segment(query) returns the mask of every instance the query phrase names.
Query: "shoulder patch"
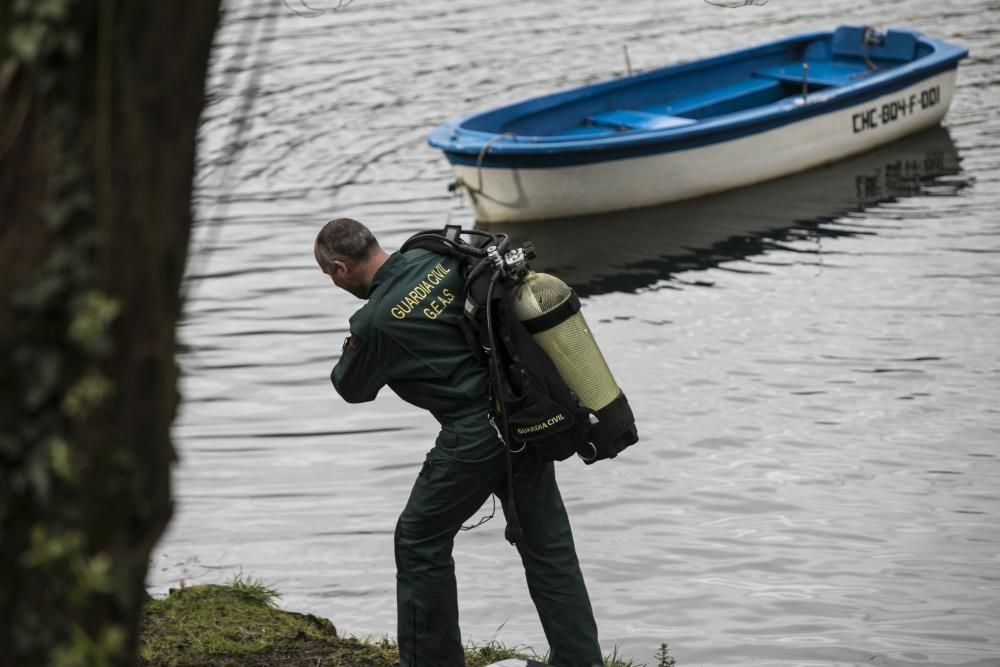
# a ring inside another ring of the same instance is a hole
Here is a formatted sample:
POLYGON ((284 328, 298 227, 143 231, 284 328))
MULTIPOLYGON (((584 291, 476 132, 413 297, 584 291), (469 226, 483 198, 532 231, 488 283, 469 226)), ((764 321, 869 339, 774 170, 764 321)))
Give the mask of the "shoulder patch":
POLYGON ((360 345, 360 342, 357 337, 352 335, 345 338, 342 350, 346 351, 349 350, 352 352, 358 351, 357 350, 360 345))

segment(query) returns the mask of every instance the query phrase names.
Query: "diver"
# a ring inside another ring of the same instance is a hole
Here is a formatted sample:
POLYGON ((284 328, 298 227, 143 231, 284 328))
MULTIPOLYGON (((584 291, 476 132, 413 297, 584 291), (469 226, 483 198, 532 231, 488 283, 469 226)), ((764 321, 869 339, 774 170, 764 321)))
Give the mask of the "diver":
MULTIPOLYGON (((346 217, 329 221, 317 236, 314 251, 317 264, 335 285, 368 302, 350 318, 350 333, 330 377, 335 389, 349 403, 371 401, 386 384, 402 399, 431 413, 440 424, 440 432, 425 459, 395 529, 398 637, 401 667, 462 667, 465 663, 460 632, 456 584, 452 554, 454 538, 462 526, 494 493, 506 514, 509 510, 506 451, 489 416, 489 376, 485 364, 474 355, 457 327, 462 311, 463 276, 458 260, 421 249, 387 254, 366 226, 346 217)), ((557 486, 552 461, 540 461, 529 449, 513 455, 514 495, 523 534, 517 543, 529 590, 550 648, 549 664, 560 667, 589 667, 603 665, 593 612, 578 561, 567 514, 557 486)))

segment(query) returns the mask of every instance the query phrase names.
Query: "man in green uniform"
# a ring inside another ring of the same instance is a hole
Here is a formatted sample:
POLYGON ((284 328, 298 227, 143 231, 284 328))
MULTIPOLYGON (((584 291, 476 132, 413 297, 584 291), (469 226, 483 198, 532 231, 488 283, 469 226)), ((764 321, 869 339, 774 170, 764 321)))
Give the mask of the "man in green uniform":
MULTIPOLYGON (((505 452, 489 417, 488 372, 468 347, 456 323, 462 315, 462 277, 459 261, 424 250, 387 254, 364 225, 343 217, 327 223, 317 237, 314 254, 321 269, 341 288, 368 302, 350 318, 350 334, 331 376, 335 388, 348 403, 371 401, 385 384, 404 400, 431 412, 442 428, 419 473, 395 530, 398 630, 401 667, 459 667, 464 665, 452 551, 454 538, 463 523, 494 493, 508 512, 505 452)), ((596 626, 578 561, 566 512, 555 481, 553 465, 526 454, 514 455, 515 501, 524 535, 517 543, 528 585, 550 648, 550 663, 562 667, 588 667, 602 665, 596 626)))

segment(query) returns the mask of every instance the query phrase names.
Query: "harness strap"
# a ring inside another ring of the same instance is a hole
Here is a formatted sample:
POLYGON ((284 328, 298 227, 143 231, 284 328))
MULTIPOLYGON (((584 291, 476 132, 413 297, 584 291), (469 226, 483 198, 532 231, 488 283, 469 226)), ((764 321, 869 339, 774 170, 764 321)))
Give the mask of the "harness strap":
POLYGON ((559 324, 567 319, 574 314, 580 311, 581 307, 581 301, 574 291, 569 298, 545 314, 521 322, 527 331, 533 335, 549 329, 559 324))
MULTIPOLYGON (((517 514, 515 496, 515 488, 513 471, 512 456, 509 446, 505 446, 506 465, 507 471, 508 503, 508 519, 504 534, 506 539, 511 545, 515 545, 520 541, 523 536, 523 530, 517 514)), ((506 421, 504 419, 504 429, 507 430, 506 421)))
MULTIPOLYGON (((516 545, 523 536, 523 530, 520 523, 516 507, 515 490, 509 426, 505 412, 503 400, 496 400, 493 394, 493 386, 503 392, 502 377, 500 373, 500 364, 496 344, 491 344, 489 350, 489 364, 492 381, 491 386, 491 402, 495 405, 500 417, 500 424, 506 460, 507 476, 508 499, 506 517, 505 537, 511 545, 516 545)), ((493 291, 499 276, 499 272, 494 272, 489 284, 486 297, 486 321, 488 336, 491 341, 495 340, 493 328, 492 308, 493 291)))

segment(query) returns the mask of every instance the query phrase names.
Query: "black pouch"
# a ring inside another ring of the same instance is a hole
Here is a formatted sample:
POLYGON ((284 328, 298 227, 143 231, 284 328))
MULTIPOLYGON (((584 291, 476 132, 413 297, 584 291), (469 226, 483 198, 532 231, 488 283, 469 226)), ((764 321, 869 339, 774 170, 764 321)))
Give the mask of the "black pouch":
POLYGON ((517 451, 529 445, 537 457, 546 461, 562 461, 576 453, 589 432, 588 413, 572 396, 576 404, 563 405, 553 398, 551 392, 542 386, 542 381, 532 376, 521 368, 519 387, 504 401, 504 410, 508 426, 512 450, 517 451))
POLYGON ((629 404, 624 394, 619 392, 618 397, 609 404, 595 413, 595 419, 590 428, 590 446, 594 448, 591 456, 581 454, 581 458, 589 465, 597 461, 614 458, 622 451, 638 441, 638 436, 633 415, 629 404))

